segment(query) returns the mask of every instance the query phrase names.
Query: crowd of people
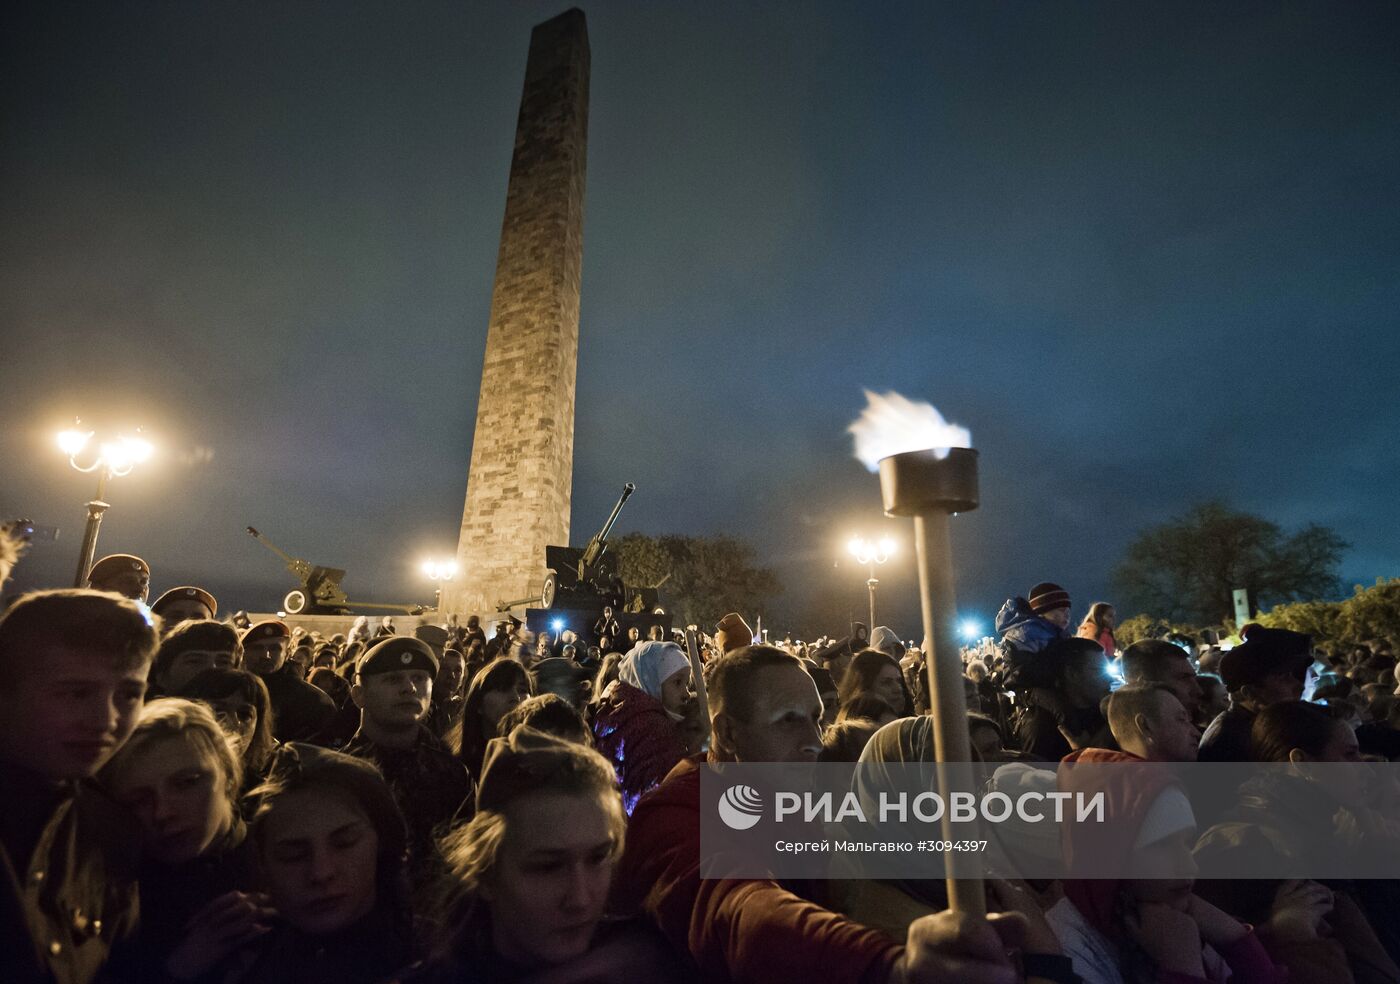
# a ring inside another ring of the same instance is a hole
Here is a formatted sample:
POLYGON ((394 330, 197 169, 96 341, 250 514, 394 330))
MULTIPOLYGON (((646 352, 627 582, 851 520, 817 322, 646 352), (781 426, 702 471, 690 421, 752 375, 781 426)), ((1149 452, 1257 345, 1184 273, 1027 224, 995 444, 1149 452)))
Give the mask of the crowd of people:
POLYGON ((699 776, 708 763, 855 761, 867 772, 935 760, 925 653, 884 625, 810 642, 761 642, 737 612, 698 635, 641 629, 607 609, 588 633, 532 633, 512 618, 485 628, 475 616, 398 632, 390 619, 359 619, 342 635, 220 613, 216 598, 198 586, 176 586, 146 605, 152 572, 141 558, 114 554, 91 567, 88 588, 28 593, 0 616, 0 980, 15 983, 373 984, 377 982, 976 982, 1400 982, 1400 883, 1385 878, 1321 882, 1289 877, 1289 864, 1313 837, 1400 838, 1370 790, 1329 787, 1284 769, 1206 809, 1171 779, 1146 779, 1136 762, 1346 762, 1400 758, 1395 640, 1322 640, 1252 625, 1230 650, 1147 639, 1119 649, 1112 606, 1096 602, 1076 626, 1070 592, 1047 581, 1008 601, 997 618, 997 645, 965 654, 967 724, 974 757, 993 766, 999 788, 1105 787, 1116 834, 1090 844, 1033 831, 1003 839, 1000 876, 986 881, 987 917, 950 910, 943 881, 701 877, 699 776), (1073 877, 1075 856, 1155 858, 1205 871, 1232 852, 1267 850, 1279 859, 1275 882, 1073 877), (1072 874, 1052 881, 1021 876, 1018 855, 1064 851, 1072 874), (1116 763, 1114 770, 1074 771, 1075 763, 1116 763))

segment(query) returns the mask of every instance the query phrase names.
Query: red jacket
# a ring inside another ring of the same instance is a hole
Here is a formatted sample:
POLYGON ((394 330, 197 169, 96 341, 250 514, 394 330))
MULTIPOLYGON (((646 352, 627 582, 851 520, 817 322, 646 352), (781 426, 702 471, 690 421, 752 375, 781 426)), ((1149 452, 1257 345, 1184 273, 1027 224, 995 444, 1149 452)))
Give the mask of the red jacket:
POLYGON ((663 783, 638 803, 628 827, 625 852, 615 874, 613 904, 619 914, 646 913, 675 947, 691 954, 704 981, 767 984, 813 984, 818 981, 885 982, 903 953, 903 947, 876 931, 800 897, 772 880, 742 879, 700 879, 700 767, 703 755, 681 761, 663 783))
POLYGON ((685 747, 678 726, 667 714, 661 702, 642 690, 615 679, 604 693, 595 715, 593 730, 596 747, 613 764, 622 790, 625 811, 630 815, 642 794, 659 785, 671 770, 685 756, 685 747))

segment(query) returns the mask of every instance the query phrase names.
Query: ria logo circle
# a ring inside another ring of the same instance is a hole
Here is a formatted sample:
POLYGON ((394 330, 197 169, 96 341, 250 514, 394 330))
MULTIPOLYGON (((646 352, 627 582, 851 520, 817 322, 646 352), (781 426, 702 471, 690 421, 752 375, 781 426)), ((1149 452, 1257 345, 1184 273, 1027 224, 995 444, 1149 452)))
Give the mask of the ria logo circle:
POLYGON ((759 793, 748 785, 736 785, 731 787, 723 794, 718 803, 718 811, 723 822, 733 830, 746 830, 754 826, 762 818, 763 802, 759 793))

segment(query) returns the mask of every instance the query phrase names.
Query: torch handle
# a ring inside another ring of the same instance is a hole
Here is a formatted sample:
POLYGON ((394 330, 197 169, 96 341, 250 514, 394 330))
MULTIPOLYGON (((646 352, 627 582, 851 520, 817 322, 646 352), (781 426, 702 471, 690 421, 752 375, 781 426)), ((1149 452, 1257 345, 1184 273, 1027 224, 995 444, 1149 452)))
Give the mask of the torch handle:
MULTIPOLYGON (((924 636, 929 650, 926 659, 940 791, 972 789, 971 755, 962 672, 953 625, 956 614, 948 515, 941 511, 913 517, 919 575, 924 636)), ((985 916, 985 896, 981 878, 957 877, 958 860, 966 856, 950 850, 944 853, 950 909, 976 916, 985 916)), ((943 840, 956 840, 950 811, 945 811, 940 821, 943 840)))
POLYGON ((692 669, 692 676, 703 721, 708 728, 710 722, 707 691, 703 670, 703 665, 695 629, 687 629, 685 633, 687 653, 692 669))

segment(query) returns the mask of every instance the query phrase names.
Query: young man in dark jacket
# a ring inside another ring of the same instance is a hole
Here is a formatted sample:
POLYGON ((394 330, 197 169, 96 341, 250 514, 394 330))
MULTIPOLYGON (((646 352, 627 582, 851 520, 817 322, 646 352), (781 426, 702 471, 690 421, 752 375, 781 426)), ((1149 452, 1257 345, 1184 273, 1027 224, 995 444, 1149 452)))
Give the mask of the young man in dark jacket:
POLYGON ((137 917, 136 879, 141 834, 134 821, 89 780, 134 731, 158 639, 155 625, 135 602, 102 592, 68 590, 36 593, 22 598, 0 621, 0 979, 9 984, 87 984, 96 978, 114 945, 133 932, 137 917))

